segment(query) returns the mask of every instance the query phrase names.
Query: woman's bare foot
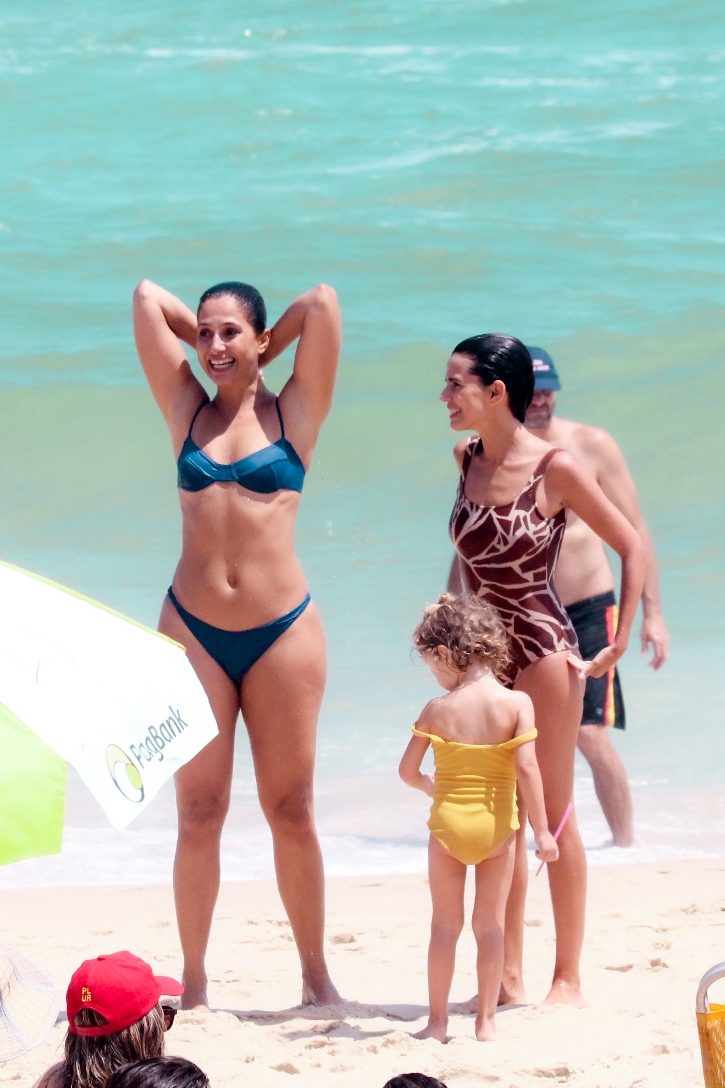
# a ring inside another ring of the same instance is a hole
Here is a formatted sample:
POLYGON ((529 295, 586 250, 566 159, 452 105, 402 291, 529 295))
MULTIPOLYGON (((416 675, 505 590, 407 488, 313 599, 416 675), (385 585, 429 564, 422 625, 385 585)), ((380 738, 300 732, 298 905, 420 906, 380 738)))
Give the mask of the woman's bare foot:
MULTIPOLYGON (((526 1003, 525 992, 521 979, 512 979, 508 982, 502 979, 497 1004, 501 1006, 510 1005, 522 1005, 526 1003)), ((476 1015, 478 1011, 478 996, 474 995, 465 1002, 460 1002, 453 1006, 454 1011, 460 1015, 476 1015)))
POLYGON ((498 1000, 498 1005, 521 1005, 526 1003, 525 991, 522 976, 518 973, 503 971, 498 1000))
POLYGON ((565 1004, 577 1008, 585 1008, 589 1006, 582 994, 579 983, 574 984, 561 979, 555 979, 547 996, 542 1003, 543 1005, 565 1004))
POLYGON ((446 1043, 447 1039, 446 1030, 447 1024, 442 1025, 438 1024, 434 1025, 429 1021, 428 1025, 420 1031, 412 1035, 412 1038, 422 1040, 431 1038, 436 1040, 441 1043, 446 1043))
POLYGON ((497 1036, 497 1034, 493 1017, 488 1017, 479 1021, 477 1017, 475 1032, 477 1041, 493 1041, 497 1036))
POLYGON ((303 981, 301 1004, 317 1006, 336 1005, 343 1004, 343 1000, 329 977, 326 974, 323 978, 313 981, 303 981))
POLYGON ((478 1011, 478 996, 476 994, 466 1001, 457 1003, 451 1005, 451 1011, 458 1015, 476 1015, 478 1011))
POLYGON ((180 1000, 180 1009, 185 1010, 194 1010, 210 1012, 210 1008, 206 988, 206 983, 195 986, 185 984, 185 990, 180 1000))

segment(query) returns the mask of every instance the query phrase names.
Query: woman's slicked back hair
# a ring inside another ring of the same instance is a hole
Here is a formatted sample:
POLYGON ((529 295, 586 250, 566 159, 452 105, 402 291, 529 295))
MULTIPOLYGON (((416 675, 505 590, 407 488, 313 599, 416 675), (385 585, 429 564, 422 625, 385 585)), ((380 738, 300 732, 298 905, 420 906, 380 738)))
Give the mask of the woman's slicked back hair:
POLYGON ((519 422, 524 423, 526 412, 534 395, 534 376, 532 359, 526 346, 514 337, 502 334, 482 334, 462 340, 454 349, 453 354, 467 355, 472 361, 470 372, 476 375, 484 386, 489 386, 498 378, 506 386, 510 410, 519 422))
POLYGON ((215 285, 205 290, 200 299, 197 310, 197 315, 205 302, 209 299, 229 295, 235 298, 243 308, 247 317, 255 332, 259 336, 267 328, 267 311, 263 298, 259 291, 251 285, 236 281, 227 281, 215 285))

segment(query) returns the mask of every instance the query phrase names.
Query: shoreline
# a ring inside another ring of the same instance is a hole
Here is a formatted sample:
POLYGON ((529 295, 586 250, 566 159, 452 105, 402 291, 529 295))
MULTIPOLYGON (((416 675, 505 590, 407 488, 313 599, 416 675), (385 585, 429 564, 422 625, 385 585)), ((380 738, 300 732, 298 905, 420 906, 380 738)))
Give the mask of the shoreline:
MULTIPOLYGON (((42 858, 31 858, 0 868, 0 895, 6 889, 97 886, 101 887, 170 884, 176 837, 176 814, 173 783, 164 788, 147 811, 121 833, 114 830, 71 767, 63 853, 42 858)), ((321 776, 316 785, 316 814, 326 871, 330 879, 424 874, 427 870, 427 821, 430 802, 423 795, 409 789, 389 773, 332 779, 321 776)), ((628 849, 614 848, 589 775, 578 773, 575 783, 576 810, 590 869, 668 862, 678 859, 715 860, 725 857, 725 815, 722 785, 703 784, 695 791, 687 785, 630 783, 635 807, 636 846, 628 849)), ((221 841, 222 878, 226 883, 273 879, 271 835, 258 804, 253 777, 241 773, 234 779, 232 804, 221 841)), ((529 866, 538 864, 530 852, 529 866)))
MULTIPOLYGON (((182 1012, 167 1039, 169 1051, 194 1059, 209 1074, 213 1088, 242 1084, 282 1085, 295 1073, 298 1085, 380 1088, 392 1074, 419 1069, 455 1086, 495 1084, 501 1088, 530 1088, 552 1081, 590 1088, 685 1088, 702 1081, 693 1000, 702 973, 725 956, 725 858, 591 868, 582 976, 589 1009, 545 1008, 532 1004, 502 1011, 497 1018, 499 1039, 493 1044, 475 1043, 472 1016, 451 1016, 448 1046, 409 1038, 426 1021, 426 962, 429 910, 427 879, 422 875, 329 878, 327 944, 332 976, 350 1003, 327 1009, 299 1008, 299 970, 296 951, 273 881, 222 883, 208 956, 213 1016, 182 1012)), ((126 948, 147 959, 156 971, 178 977, 180 961, 171 887, 149 886, 1 889, 3 941, 36 960, 64 992, 69 976, 83 958, 126 948)), ((530 880, 527 915, 525 968, 529 1001, 542 1000, 553 963, 553 928, 547 883, 544 876, 530 880)), ((65 1028, 60 1021, 43 1044, 22 1058, 0 1066, 0 1084, 28 1083, 56 1059, 65 1028)), ((467 999, 474 991, 474 952, 470 930, 463 930, 451 1003, 467 999)))

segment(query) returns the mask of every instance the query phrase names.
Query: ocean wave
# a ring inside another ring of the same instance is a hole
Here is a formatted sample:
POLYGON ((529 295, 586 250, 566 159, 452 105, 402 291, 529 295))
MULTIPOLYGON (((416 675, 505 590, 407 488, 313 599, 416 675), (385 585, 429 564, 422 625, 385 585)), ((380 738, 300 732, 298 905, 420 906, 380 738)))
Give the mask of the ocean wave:
MULTIPOLYGON (((0 888, 20 888, 58 886, 118 886, 169 885, 172 881, 173 856, 176 836, 174 830, 145 828, 142 836, 132 831, 116 832, 109 828, 66 827, 62 854, 18 862, 0 868, 0 888)), ((427 834, 421 833, 418 839, 400 839, 351 834, 320 834, 320 841, 327 876, 335 877, 424 873, 427 869, 427 834)), ((614 847, 608 837, 584 833, 588 865, 633 865, 684 858, 717 858, 725 856, 723 845, 640 842, 628 849, 614 847)), ((275 875, 271 838, 266 826, 247 827, 242 835, 224 836, 221 853, 222 879, 226 881, 273 880, 275 875)), ((533 842, 528 842, 529 869, 538 868, 533 842)))
POLYGON ((371 162, 354 164, 328 168, 327 173, 338 175, 351 175, 401 169, 422 164, 435 159, 468 154, 476 154, 489 146, 489 140, 477 139, 431 148, 414 148, 408 152, 371 162))
POLYGON ((603 54, 592 54, 581 57, 578 62, 586 66, 599 67, 629 67, 635 65, 648 67, 654 65, 660 65, 666 62, 681 62, 686 58, 682 53, 668 50, 613 50, 603 54))
POLYGON ((534 86, 549 87, 563 87, 594 88, 606 85, 606 81, 582 78, 578 79, 571 78, 537 77, 484 77, 474 83, 477 87, 494 86, 517 88, 526 88, 534 86))
POLYGON ((165 59, 179 57, 208 60, 246 60, 254 55, 252 51, 248 49, 211 48, 195 49, 147 48, 143 55, 158 59, 165 59))
POLYGON ((396 171, 418 166, 439 159, 458 156, 478 154, 485 150, 503 151, 519 150, 523 148, 557 147, 562 148, 583 147, 589 144, 627 139, 650 139, 665 130, 675 127, 671 122, 632 120, 625 122, 589 127, 584 129, 558 128, 507 133, 496 130, 489 130, 484 137, 476 137, 432 147, 413 147, 407 151, 375 160, 328 167, 326 173, 333 175, 360 175, 396 171))

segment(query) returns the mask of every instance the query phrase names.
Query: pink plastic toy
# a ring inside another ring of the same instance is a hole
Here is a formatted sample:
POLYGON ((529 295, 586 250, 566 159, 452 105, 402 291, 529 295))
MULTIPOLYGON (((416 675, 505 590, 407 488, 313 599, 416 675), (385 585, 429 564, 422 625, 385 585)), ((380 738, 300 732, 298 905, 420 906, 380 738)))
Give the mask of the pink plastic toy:
MULTIPOLYGON (((553 837, 557 841, 574 807, 572 802, 570 802, 567 807, 558 827, 553 837)), ((542 861, 535 875, 538 876, 544 867, 545 862, 542 861)))

